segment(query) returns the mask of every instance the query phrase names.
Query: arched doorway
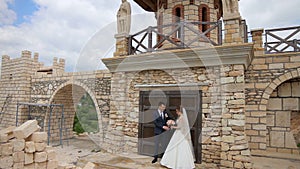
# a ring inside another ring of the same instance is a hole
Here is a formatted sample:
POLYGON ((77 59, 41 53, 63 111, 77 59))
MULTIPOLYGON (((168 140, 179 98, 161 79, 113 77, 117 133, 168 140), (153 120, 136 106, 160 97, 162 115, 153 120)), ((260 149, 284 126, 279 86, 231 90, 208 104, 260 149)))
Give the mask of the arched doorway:
POLYGON ((295 154, 299 154, 299 151, 297 147, 297 143, 299 146, 300 138, 300 82, 300 78, 294 78, 285 81, 275 88, 271 94, 267 106, 267 150, 283 153, 295 154))
MULTIPOLYGON (((97 122, 99 122, 99 116, 100 112, 95 97, 91 91, 84 85, 79 83, 67 83, 62 85, 61 85, 52 96, 50 100, 51 105, 52 104, 60 104, 64 105, 63 116, 61 115, 61 111, 59 111, 55 109, 53 109, 51 117, 50 116, 50 140, 57 140, 61 137, 63 139, 73 138, 73 130, 74 120, 77 110, 78 105, 80 101, 84 96, 89 95, 92 100, 93 103, 96 110, 96 115, 98 119, 97 122)), ((48 119, 46 119, 46 123, 48 123, 49 121, 48 119)), ((100 126, 99 123, 98 126, 100 126)))

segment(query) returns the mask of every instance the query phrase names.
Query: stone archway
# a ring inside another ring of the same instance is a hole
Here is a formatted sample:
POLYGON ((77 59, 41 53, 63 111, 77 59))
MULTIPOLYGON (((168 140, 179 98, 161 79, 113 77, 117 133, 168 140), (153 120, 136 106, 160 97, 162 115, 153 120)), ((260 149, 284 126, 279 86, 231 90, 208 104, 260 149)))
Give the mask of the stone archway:
MULTIPOLYGON (((62 130, 62 139, 70 138, 73 137, 73 124, 76 110, 76 106, 77 104, 85 93, 88 93, 92 99, 95 106, 98 118, 99 130, 101 130, 100 110, 99 109, 96 98, 92 91, 85 85, 79 82, 73 81, 74 82, 69 81, 59 86, 55 92, 53 94, 50 99, 49 103, 52 104, 63 104, 64 106, 64 115, 62 118, 61 113, 61 109, 55 107, 52 112, 51 118, 50 121, 51 124, 50 129, 51 139, 53 140, 57 140, 61 137, 59 135, 60 133, 60 127, 62 130)), ((48 126, 48 119, 46 119, 47 126, 48 126)))
POLYGON ((300 86, 296 85, 300 85, 300 81, 299 72, 295 70, 282 75, 275 79, 266 89, 262 97, 260 106, 261 110, 266 112, 266 149, 275 152, 294 154, 299 154, 299 150, 298 150, 292 130, 294 126, 292 125, 291 120, 293 112, 299 113, 300 107, 300 101, 299 103, 300 95, 300 86))

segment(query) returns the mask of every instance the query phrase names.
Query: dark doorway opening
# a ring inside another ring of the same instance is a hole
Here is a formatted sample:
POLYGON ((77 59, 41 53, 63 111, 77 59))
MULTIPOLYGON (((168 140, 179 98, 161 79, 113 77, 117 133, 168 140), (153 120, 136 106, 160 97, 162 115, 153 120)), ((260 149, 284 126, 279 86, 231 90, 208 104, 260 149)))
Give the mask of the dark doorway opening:
POLYGON ((138 150, 139 154, 153 156, 154 152, 154 134, 153 113, 157 108, 158 103, 162 101, 166 103, 166 110, 172 115, 176 118, 175 110, 176 106, 181 105, 186 109, 188 116, 189 122, 191 129, 191 134, 194 151, 197 163, 201 163, 202 145, 201 135, 202 127, 202 103, 201 98, 202 94, 200 90, 198 91, 191 91, 187 90, 181 91, 170 91, 155 90, 151 91, 141 91, 140 93, 139 112, 140 110, 139 119, 139 131, 138 135, 139 137, 138 146, 138 150))

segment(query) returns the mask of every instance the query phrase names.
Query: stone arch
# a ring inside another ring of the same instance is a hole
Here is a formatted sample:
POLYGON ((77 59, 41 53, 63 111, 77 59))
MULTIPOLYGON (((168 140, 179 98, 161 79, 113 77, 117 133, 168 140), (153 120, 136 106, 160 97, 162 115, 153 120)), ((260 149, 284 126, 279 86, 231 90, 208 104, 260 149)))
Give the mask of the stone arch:
POLYGON ((272 81, 265 89, 261 99, 261 103, 260 110, 265 112, 266 118, 266 148, 272 151, 288 153, 295 154, 299 154, 293 135, 291 131, 291 115, 293 111, 299 112, 299 101, 299 96, 294 94, 292 91, 292 87, 295 83, 299 82, 300 74, 298 70, 293 70, 281 75, 272 81))
MULTIPOLYGON (((88 93, 92 99, 95 106, 98 118, 98 126, 101 133, 101 115, 101 114, 96 97, 93 91, 88 87, 84 84, 78 81, 69 81, 62 84, 54 91, 49 100, 50 105, 51 104, 64 104, 64 120, 65 128, 63 128, 63 134, 62 139, 73 137, 73 123, 75 115, 76 109, 76 105, 79 101, 83 94, 88 93)), ((52 134, 51 139, 55 140, 59 138, 59 126, 58 122, 59 123, 61 116, 57 113, 62 111, 55 109, 53 111, 53 115, 51 118, 51 126, 50 130, 51 136, 52 134)), ((46 119, 46 123, 48 124, 48 119, 46 119)))
POLYGON ((290 71, 280 76, 275 79, 267 86, 262 95, 262 97, 259 105, 261 105, 260 108, 260 110, 265 111, 267 110, 267 107, 268 101, 273 91, 281 84, 291 79, 295 78, 299 78, 300 76, 300 70, 292 70, 294 71, 290 71))

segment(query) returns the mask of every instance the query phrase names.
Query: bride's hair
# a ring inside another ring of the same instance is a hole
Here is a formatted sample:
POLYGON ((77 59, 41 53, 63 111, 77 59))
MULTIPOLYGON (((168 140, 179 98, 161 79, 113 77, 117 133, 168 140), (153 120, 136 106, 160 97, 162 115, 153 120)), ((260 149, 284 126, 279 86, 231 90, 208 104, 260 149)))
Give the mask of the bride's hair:
POLYGON ((182 108, 184 108, 180 105, 181 106, 176 106, 176 110, 180 111, 181 112, 182 112, 182 108))

